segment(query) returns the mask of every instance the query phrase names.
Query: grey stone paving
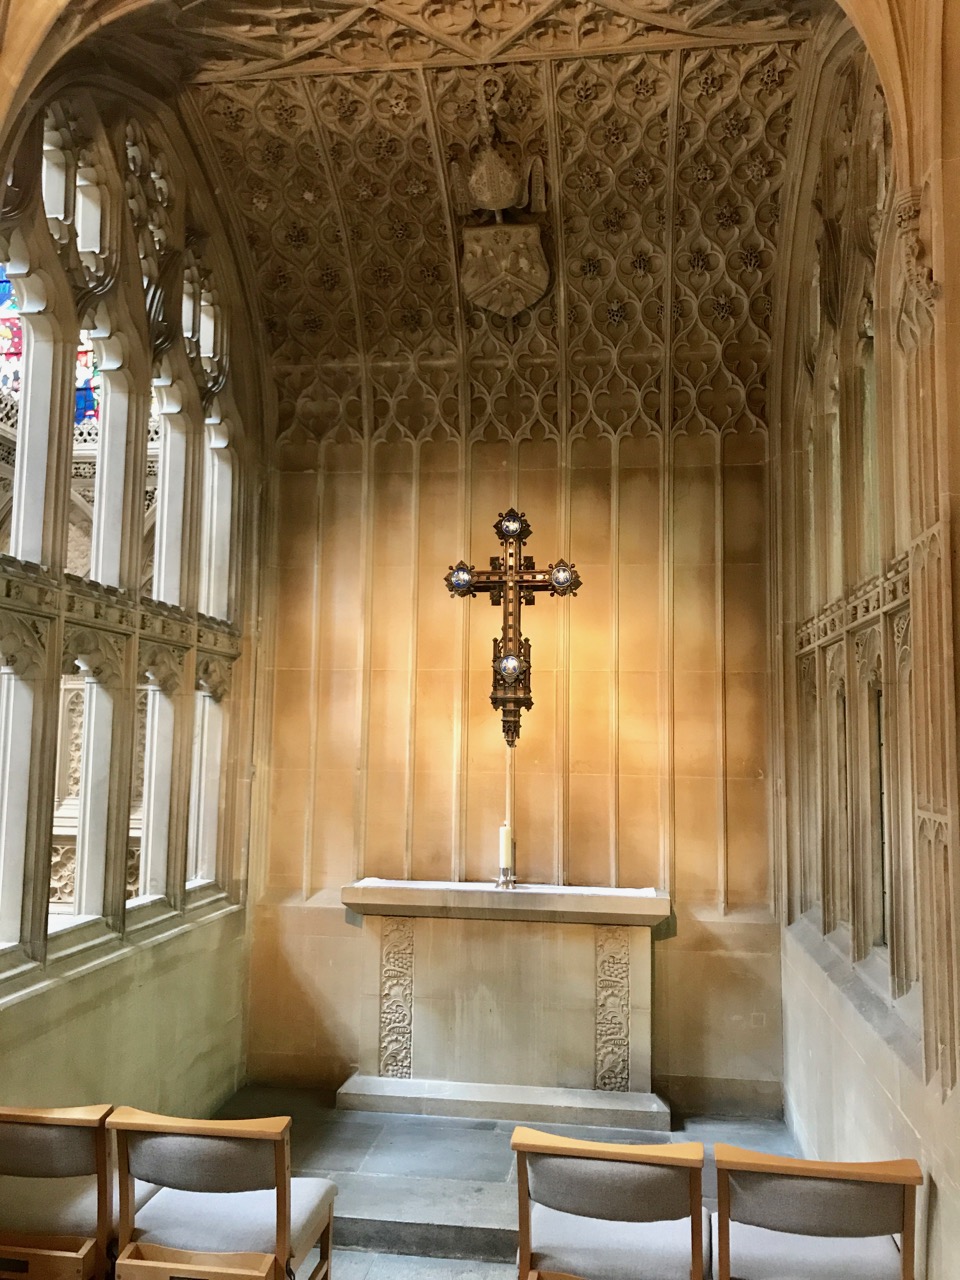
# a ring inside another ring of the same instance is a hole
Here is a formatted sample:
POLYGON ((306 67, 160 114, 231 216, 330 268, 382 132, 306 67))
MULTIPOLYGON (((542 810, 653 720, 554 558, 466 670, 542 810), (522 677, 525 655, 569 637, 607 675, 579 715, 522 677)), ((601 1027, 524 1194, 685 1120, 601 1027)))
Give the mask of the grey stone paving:
MULTIPOLYGON (((293 1119, 291 1148, 293 1173, 326 1175, 338 1184, 334 1236, 342 1247, 336 1251, 337 1280, 504 1280, 515 1272, 517 1205, 515 1160, 509 1144, 514 1122, 335 1110, 312 1091, 250 1085, 235 1095, 219 1114, 234 1117, 290 1114, 293 1119)), ((712 1159, 712 1142, 720 1141, 785 1155, 801 1154, 783 1122, 696 1117, 670 1133, 564 1125, 535 1127, 572 1137, 625 1142, 703 1141, 709 1150, 703 1185, 704 1200, 711 1208, 716 1194, 716 1174, 712 1159)))
POLYGON ((333 1256, 332 1280, 515 1280, 517 1269, 514 1262, 486 1262, 476 1260, 410 1256, 354 1250, 335 1250, 333 1256))

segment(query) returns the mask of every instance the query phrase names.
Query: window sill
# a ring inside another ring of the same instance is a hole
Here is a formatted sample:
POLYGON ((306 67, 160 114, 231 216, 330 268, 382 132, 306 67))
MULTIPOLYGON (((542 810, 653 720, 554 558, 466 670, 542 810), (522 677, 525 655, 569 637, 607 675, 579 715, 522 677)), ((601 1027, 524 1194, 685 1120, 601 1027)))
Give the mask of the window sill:
POLYGON ((128 917, 126 934, 122 937, 110 929, 104 920, 84 921, 69 918, 74 927, 65 928, 50 939, 46 964, 29 961, 20 947, 13 944, 0 949, 0 1010, 67 981, 76 976, 106 966, 131 955, 136 948, 165 942, 221 917, 244 911, 241 905, 230 902, 222 890, 217 891, 181 913, 173 910, 165 900, 155 900, 134 908, 128 917))
POLYGON ((819 910, 813 909, 790 924, 786 932, 821 969, 854 1009, 905 1065, 917 1075, 922 1076, 922 1041, 919 1028, 913 1015, 918 999, 917 987, 899 1001, 889 995, 889 978, 884 993, 876 978, 876 961, 868 960, 854 964, 850 958, 848 930, 840 929, 826 937, 821 932, 819 910))

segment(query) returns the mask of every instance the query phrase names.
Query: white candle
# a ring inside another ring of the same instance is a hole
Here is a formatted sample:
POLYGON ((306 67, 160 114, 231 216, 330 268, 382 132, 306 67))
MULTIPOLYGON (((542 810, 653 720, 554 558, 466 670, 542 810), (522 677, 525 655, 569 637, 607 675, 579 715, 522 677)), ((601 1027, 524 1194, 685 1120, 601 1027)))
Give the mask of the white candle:
POLYGON ((514 869, 513 844, 512 830, 509 824, 505 823, 500 826, 500 847, 499 862, 500 868, 512 874, 514 869))

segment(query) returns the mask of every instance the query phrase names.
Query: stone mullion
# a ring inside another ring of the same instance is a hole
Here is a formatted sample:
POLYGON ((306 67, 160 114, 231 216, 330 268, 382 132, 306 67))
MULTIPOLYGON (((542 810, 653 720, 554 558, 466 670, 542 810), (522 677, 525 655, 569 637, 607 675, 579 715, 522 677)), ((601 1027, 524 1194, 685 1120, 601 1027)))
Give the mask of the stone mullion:
MULTIPOLYGON (((170 694, 173 717, 170 763, 171 775, 164 892, 173 907, 180 910, 184 904, 188 854, 187 847, 191 782, 192 744, 196 696, 195 691, 195 649, 183 656, 183 673, 177 685, 170 694)), ((238 771, 235 763, 231 761, 227 776, 235 785, 238 771)), ((225 815, 233 812, 236 804, 226 804, 224 808, 225 815)), ((230 888, 225 874, 219 881, 224 888, 230 888)))
POLYGON ((4 780, 4 787, 0 791, 0 945, 20 941, 21 902, 24 868, 24 843, 34 751, 32 717, 34 691, 27 682, 10 671, 0 671, 0 775, 4 780), (15 728, 31 722, 31 741, 26 751, 17 751, 14 742, 15 728))
POLYGON ((824 693, 818 701, 818 726, 819 756, 818 787, 820 802, 822 864, 821 869, 822 930, 825 935, 833 931, 837 924, 836 879, 834 860, 836 853, 828 828, 828 816, 831 794, 830 755, 831 733, 835 733, 835 715, 836 689, 832 687, 828 668, 826 646, 818 646, 816 652, 818 675, 818 686, 824 693))
POLYGON ((923 838, 918 839, 922 873, 926 877, 931 915, 927 917, 933 944, 927 951, 929 966, 921 976, 926 983, 933 977, 936 994, 935 1033, 943 1091, 949 1091, 957 1081, 960 1053, 958 1035, 960 984, 958 948, 958 875, 949 851, 956 825, 956 777, 955 700, 952 633, 952 596, 950 580, 949 527, 944 520, 917 539, 911 551, 911 588, 915 691, 920 695, 914 709, 918 755, 918 837, 925 829, 929 840, 925 854, 923 838))
POLYGON ((854 960, 861 960, 870 954, 874 944, 875 930, 874 894, 876 887, 876 873, 873 857, 873 844, 875 819, 871 740, 873 729, 870 702, 870 685, 865 658, 857 654, 857 641, 866 639, 868 631, 847 636, 848 664, 848 689, 851 695, 847 700, 849 757, 848 776, 857 784, 848 787, 851 818, 850 828, 851 904, 851 929, 854 960))
MULTIPOLYGON (((234 854, 236 805, 230 803, 238 789, 237 763, 238 749, 242 736, 237 684, 234 678, 234 664, 227 664, 229 687, 225 686, 215 693, 203 691, 204 734, 206 744, 215 739, 215 759, 218 766, 211 786, 208 790, 205 783, 201 801, 203 818, 209 822, 209 810, 213 809, 216 831, 212 863, 217 886, 230 890, 231 873, 236 861, 234 854)), ((197 872, 201 876, 205 868, 198 859, 197 872)), ((208 778, 214 770, 207 770, 208 778)), ((202 842, 197 851, 202 853, 202 842)))
POLYGON ((199 610, 200 598, 201 560, 204 553, 203 539, 204 513, 208 503, 206 455, 210 448, 206 421, 207 409, 202 406, 197 416, 190 415, 186 447, 186 479, 182 518, 183 539, 180 583, 182 607, 195 615, 199 610))
MULTIPOLYGON (((780 230, 772 294, 787 297, 787 308, 774 316, 769 369, 768 466, 771 478, 767 488, 768 551, 768 653, 771 676, 768 697, 771 779, 784 778, 783 787, 772 785, 769 792, 774 906, 785 924, 804 909, 804 872, 807 856, 803 835, 814 825, 802 807, 810 802, 801 779, 811 777, 803 743, 798 727, 810 719, 798 687, 797 626, 806 612, 802 599, 805 571, 802 534, 805 523, 802 476, 805 463, 803 395, 805 350, 804 297, 810 246, 797 235, 801 212, 810 206, 819 158, 801 144, 811 134, 818 106, 817 61, 808 45, 801 54, 801 81, 795 96, 783 191, 783 222, 780 230)), ((816 673, 816 651, 810 656, 816 673)))
POLYGON ((21 905, 21 943, 29 958, 42 963, 46 960, 53 821, 56 785, 56 767, 63 644, 63 628, 62 615, 50 620, 42 670, 34 688, 31 733, 30 783, 24 847, 23 899, 21 905))
MULTIPOLYGON (((674 749, 674 576, 673 572, 674 442, 674 321, 677 188, 673 182, 664 194, 665 225, 663 303, 663 343, 664 359, 661 395, 661 439, 660 506, 661 511, 660 654, 660 813, 660 887, 673 894, 676 881, 674 749)), ((666 174, 676 174, 683 54, 675 49, 669 56, 671 90, 667 121, 668 154, 665 163, 666 174)))
MULTIPOLYGON (((119 931, 123 929, 126 894, 126 868, 133 769, 136 750, 135 737, 135 692, 137 676, 137 638, 136 633, 131 637, 114 637, 123 648, 123 660, 119 682, 115 682, 112 691, 98 685, 96 705, 105 707, 105 697, 110 701, 110 753, 107 789, 108 807, 106 826, 106 846, 104 850, 102 915, 110 928, 119 931)), ((90 775, 84 740, 84 774, 90 775)), ((85 740, 88 727, 88 718, 85 713, 84 722, 85 740)), ((80 864, 79 832, 78 834, 78 869, 80 864)))
POLYGON ((900 735, 902 731, 899 696, 900 670, 892 616, 887 612, 881 617, 880 634, 880 668, 883 675, 883 740, 881 767, 884 780, 883 817, 886 836, 884 854, 887 864, 888 905, 886 914, 892 990, 895 999, 909 991, 908 926, 908 901, 905 889, 908 882, 910 849, 901 839, 900 789, 901 771, 905 763, 902 758, 900 735))
POLYGON ((841 532, 842 546, 841 559, 844 593, 870 573, 876 572, 876 566, 866 567, 863 540, 864 519, 863 504, 863 473, 864 469, 862 424, 863 400, 860 386, 862 367, 857 350, 858 344, 855 331, 856 311, 850 314, 852 298, 845 299, 846 314, 842 315, 838 338, 839 368, 838 408, 840 427, 840 457, 841 487, 844 497, 841 532))

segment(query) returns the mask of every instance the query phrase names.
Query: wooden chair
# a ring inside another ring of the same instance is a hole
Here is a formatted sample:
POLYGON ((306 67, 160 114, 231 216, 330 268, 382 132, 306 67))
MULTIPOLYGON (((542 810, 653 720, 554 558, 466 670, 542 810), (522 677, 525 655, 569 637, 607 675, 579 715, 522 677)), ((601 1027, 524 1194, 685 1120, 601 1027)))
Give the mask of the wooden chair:
POLYGON ((511 1144, 517 1155, 519 1202, 519 1280, 535 1277, 588 1276, 592 1280, 617 1280, 650 1274, 660 1280, 702 1280, 710 1274, 709 1221, 701 1206, 701 1189, 704 1149, 701 1143, 639 1145, 601 1143, 560 1137, 524 1127, 515 1128, 511 1144))
POLYGON ((918 1163, 911 1159, 872 1163, 828 1163, 769 1155, 718 1143, 714 1149, 718 1174, 718 1208, 714 1254, 717 1260, 717 1280, 773 1280, 785 1276, 798 1280, 914 1280, 915 1208, 916 1187, 923 1181, 918 1163))
POLYGON ((290 1280, 315 1245, 320 1245, 320 1258, 309 1280, 329 1280, 332 1242, 332 1219, 336 1185, 323 1178, 290 1176, 290 1117, 242 1120, 192 1120, 156 1115, 124 1107, 112 1112, 107 1126, 116 1132, 120 1191, 119 1253, 116 1280, 257 1280, 290 1280), (139 1209, 133 1199, 137 1179, 161 1188, 139 1209))
POLYGON ((34 1280, 103 1280, 107 1272, 107 1249, 112 1233, 112 1183, 108 1161, 105 1122, 111 1109, 108 1105, 58 1109, 32 1109, 0 1108, 0 1277, 34 1280))

